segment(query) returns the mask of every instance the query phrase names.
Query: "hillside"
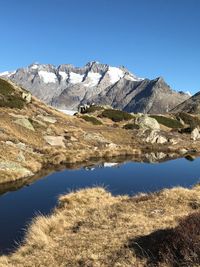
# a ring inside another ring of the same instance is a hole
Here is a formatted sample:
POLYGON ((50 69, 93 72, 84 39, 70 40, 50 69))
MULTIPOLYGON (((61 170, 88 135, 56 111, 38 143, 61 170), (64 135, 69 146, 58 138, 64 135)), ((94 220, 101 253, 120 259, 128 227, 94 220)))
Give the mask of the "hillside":
POLYGON ((121 129, 117 130, 117 135, 113 133, 113 128, 112 123, 96 125, 84 118, 71 116, 66 115, 48 106, 32 96, 27 91, 11 82, 0 79, 0 112, 1 116, 0 125, 0 183, 3 183, 25 177, 32 176, 43 168, 48 168, 53 165, 81 163, 88 162, 90 158, 97 158, 129 154, 134 154, 140 150, 135 149, 135 141, 132 140, 132 134, 127 134, 125 130, 121 129))
POLYGON ((2 77, 10 79, 19 85, 29 90, 35 96, 44 102, 60 109, 76 110, 80 104, 92 103, 105 105, 108 104, 114 108, 136 113, 165 113, 189 98, 189 94, 174 91, 161 77, 151 80, 144 78, 140 78, 133 74, 123 66, 119 67, 114 67, 94 61, 88 63, 82 67, 75 67, 69 64, 64 64, 57 67, 50 64, 33 64, 25 68, 18 69, 14 72, 1 73, 2 77))
MULTIPOLYGON (((91 106, 86 114, 78 114, 75 116, 68 116, 45 104, 34 97, 27 91, 11 82, 0 78, 0 112, 1 116, 0 125, 0 183, 16 180, 20 178, 32 176, 37 173, 42 169, 61 165, 71 164, 88 165, 90 160, 102 158, 109 158, 115 156, 124 156, 131 155, 135 160, 150 161, 160 161, 172 157, 177 157, 185 153, 185 155, 191 151, 198 152, 200 147, 199 136, 195 131, 196 135, 192 137, 194 141, 191 142, 191 136, 188 130, 180 132, 181 128, 188 127, 188 118, 184 127, 180 122, 178 118, 174 115, 149 117, 141 114, 135 115, 122 111, 100 106, 91 106)), ((200 122, 192 117, 191 119, 196 125, 200 122)))
POLYGON ((172 112, 184 112, 198 114, 200 113, 200 92, 197 93, 190 98, 183 102, 173 109, 172 108, 172 112))

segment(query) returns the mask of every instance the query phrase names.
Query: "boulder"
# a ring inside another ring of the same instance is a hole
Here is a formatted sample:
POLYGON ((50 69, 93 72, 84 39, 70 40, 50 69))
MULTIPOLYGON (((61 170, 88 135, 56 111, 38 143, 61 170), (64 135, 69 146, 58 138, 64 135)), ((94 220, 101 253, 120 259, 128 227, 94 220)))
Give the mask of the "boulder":
POLYGON ((33 175, 33 173, 29 170, 26 168, 22 166, 18 163, 11 161, 0 161, 0 172, 1 170, 17 173, 19 173, 21 177, 25 177, 33 175))
POLYGON ((168 142, 167 138, 160 135, 159 135, 157 131, 153 130, 154 131, 151 131, 149 135, 147 137, 145 141, 148 143, 150 143, 155 144, 153 143, 163 144, 167 142, 168 142))
POLYGON ((187 149, 183 148, 179 150, 179 153, 181 154, 185 154, 189 151, 187 149))
POLYGON ((62 136, 44 136, 45 141, 50 145, 53 146, 60 146, 65 148, 64 139, 64 137, 62 136))
POLYGON ((168 142, 167 138, 163 136, 158 136, 156 140, 156 143, 160 144, 164 144, 164 143, 168 142))
POLYGON ((25 128, 26 128, 32 131, 36 131, 35 130, 33 126, 30 121, 26 118, 20 118, 18 119, 13 122, 24 127, 25 128))
POLYGON ((24 92, 22 94, 22 98, 27 102, 25 103, 30 103, 32 98, 31 93, 27 92, 28 93, 24 92))
POLYGON ((169 140, 170 144, 174 145, 178 143, 178 140, 173 139, 175 138, 170 138, 169 140))
POLYGON ((198 128, 195 128, 191 133, 191 139, 195 141, 196 140, 200 139, 200 134, 198 128))
POLYGON ((150 117, 146 115, 142 115, 144 116, 141 116, 136 119, 136 123, 138 124, 140 128, 144 129, 159 130, 160 130, 160 126, 156 119, 150 117))

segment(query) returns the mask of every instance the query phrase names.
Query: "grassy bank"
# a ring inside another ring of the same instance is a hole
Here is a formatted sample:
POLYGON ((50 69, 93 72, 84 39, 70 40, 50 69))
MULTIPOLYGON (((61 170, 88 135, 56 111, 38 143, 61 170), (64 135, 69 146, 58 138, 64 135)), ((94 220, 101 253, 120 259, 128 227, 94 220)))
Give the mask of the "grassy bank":
POLYGON ((108 192, 101 188, 86 189, 71 193, 60 197, 58 206, 51 215, 47 217, 41 216, 37 217, 32 223, 29 228, 23 245, 9 256, 4 256, 0 257, 0 266, 4 267, 41 266, 124 266, 199 266, 200 262, 199 254, 200 240, 200 185, 191 189, 177 188, 164 190, 160 192, 152 194, 141 194, 135 197, 121 196, 114 197, 108 192))

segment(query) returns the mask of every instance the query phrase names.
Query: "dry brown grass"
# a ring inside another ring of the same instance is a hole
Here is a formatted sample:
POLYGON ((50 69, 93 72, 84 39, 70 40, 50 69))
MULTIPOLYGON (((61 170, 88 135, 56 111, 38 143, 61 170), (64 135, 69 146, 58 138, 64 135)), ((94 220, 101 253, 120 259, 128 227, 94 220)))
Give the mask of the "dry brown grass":
MULTIPOLYGON (((157 231, 172 228, 176 229, 180 219, 193 214, 197 211, 198 205, 194 207, 191 203, 200 203, 200 186, 197 186, 192 189, 176 188, 148 195, 146 194, 141 194, 135 197, 121 196, 113 196, 102 188, 97 188, 81 190, 77 192, 73 192, 60 197, 58 206, 54 211, 52 215, 46 217, 42 216, 37 217, 32 223, 29 228, 23 245, 12 254, 8 256, 0 257, 0 266, 5 267, 9 267, 14 266, 19 267, 48 266, 52 267, 77 266, 124 266, 149 266, 149 256, 145 256, 145 247, 140 249, 144 252, 144 256, 138 255, 138 251, 132 244, 139 237, 147 237, 157 231)), ((155 266, 174 266, 161 260, 157 262, 155 266)), ((199 242, 199 238, 197 238, 195 242, 199 242)), ((160 239, 158 235, 158 245, 160 239)))

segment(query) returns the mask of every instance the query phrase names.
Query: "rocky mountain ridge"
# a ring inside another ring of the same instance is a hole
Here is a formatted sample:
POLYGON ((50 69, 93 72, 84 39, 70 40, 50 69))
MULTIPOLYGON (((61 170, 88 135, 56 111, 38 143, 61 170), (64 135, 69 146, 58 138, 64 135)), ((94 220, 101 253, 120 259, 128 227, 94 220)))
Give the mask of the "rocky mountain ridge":
POLYGON ((140 78, 133 74, 124 67, 114 67, 94 61, 92 61, 81 67, 75 67, 70 64, 63 64, 57 67, 49 64, 41 64, 35 63, 25 68, 21 68, 13 72, 8 72, 0 74, 0 76, 10 79, 19 85, 28 89, 37 97, 46 103, 61 109, 77 110, 79 104, 91 103, 107 105, 130 112, 155 113, 165 113, 172 109, 190 97, 187 93, 177 92, 171 89, 169 85, 165 82, 163 78, 159 77, 153 80, 140 78))
POLYGON ((190 98, 185 101, 176 107, 171 111, 175 112, 184 112, 198 114, 200 113, 200 92, 198 92, 190 98))

